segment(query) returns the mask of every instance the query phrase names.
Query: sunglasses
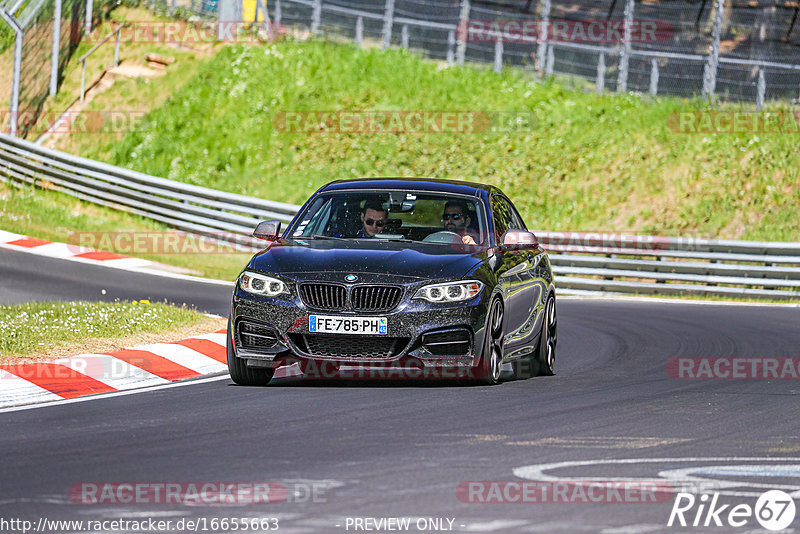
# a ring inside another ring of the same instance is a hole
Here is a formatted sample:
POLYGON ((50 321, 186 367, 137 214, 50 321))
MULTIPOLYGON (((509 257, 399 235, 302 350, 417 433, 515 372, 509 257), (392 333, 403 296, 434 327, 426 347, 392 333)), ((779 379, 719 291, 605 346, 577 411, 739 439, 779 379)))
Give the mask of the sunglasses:
POLYGON ((368 218, 364 221, 367 226, 376 226, 380 228, 384 227, 386 223, 384 220, 375 220, 371 218, 368 218))
POLYGON ((452 219, 452 220, 457 221, 466 216, 463 214, 458 213, 454 214, 448 214, 446 213, 442 215, 442 220, 445 221, 452 219))

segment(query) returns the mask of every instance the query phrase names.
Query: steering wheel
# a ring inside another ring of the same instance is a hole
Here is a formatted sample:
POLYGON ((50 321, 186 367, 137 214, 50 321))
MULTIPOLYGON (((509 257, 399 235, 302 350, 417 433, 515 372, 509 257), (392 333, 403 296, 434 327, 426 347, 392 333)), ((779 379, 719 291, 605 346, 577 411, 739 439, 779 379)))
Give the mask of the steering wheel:
POLYGON ((423 242, 441 243, 462 243, 462 237, 458 233, 450 231, 438 231, 426 236, 423 240, 423 242))

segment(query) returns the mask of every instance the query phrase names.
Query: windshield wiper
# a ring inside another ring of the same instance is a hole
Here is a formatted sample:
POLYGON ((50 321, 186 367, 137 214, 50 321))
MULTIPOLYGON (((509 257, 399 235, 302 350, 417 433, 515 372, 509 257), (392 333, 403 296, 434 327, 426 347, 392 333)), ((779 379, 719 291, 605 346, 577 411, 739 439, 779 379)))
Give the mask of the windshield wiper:
POLYGON ((381 238, 379 237, 374 239, 376 239, 376 241, 385 242, 400 242, 413 243, 417 243, 418 241, 413 240, 405 238, 381 238))
POLYGON ((351 239, 345 238, 332 236, 316 235, 310 236, 298 236, 291 239, 295 241, 310 240, 337 240, 348 241, 351 239))

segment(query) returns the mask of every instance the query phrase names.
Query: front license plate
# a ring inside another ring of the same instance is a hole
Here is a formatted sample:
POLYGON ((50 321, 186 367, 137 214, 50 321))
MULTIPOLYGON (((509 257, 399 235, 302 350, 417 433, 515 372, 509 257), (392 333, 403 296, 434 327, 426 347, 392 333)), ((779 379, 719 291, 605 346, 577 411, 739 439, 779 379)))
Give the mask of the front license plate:
POLYGON ((310 315, 309 320, 309 332, 314 333, 355 334, 378 335, 387 335, 387 318, 383 317, 346 317, 315 315, 310 315))

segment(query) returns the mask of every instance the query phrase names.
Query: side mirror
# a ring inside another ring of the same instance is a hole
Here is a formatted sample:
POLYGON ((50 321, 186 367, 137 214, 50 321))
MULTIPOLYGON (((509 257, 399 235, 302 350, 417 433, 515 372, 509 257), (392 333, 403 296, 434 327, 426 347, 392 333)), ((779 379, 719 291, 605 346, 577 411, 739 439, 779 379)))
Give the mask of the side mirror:
POLYGON ((539 250, 539 242, 535 235, 531 232, 514 229, 510 229, 503 235, 502 242, 502 250, 539 250))
POLYGON ((281 222, 277 220, 269 220, 260 222, 255 229, 252 235, 257 238, 272 241, 277 240, 280 235, 281 222))

